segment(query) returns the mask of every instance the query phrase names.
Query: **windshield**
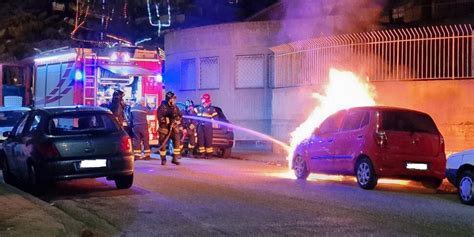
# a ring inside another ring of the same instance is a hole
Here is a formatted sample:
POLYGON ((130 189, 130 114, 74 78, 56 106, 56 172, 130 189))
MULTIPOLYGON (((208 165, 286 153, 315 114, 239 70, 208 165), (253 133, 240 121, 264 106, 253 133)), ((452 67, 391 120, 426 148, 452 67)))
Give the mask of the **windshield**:
POLYGON ((15 122, 19 121, 26 112, 27 111, 2 111, 4 112, 0 112, 0 127, 12 127, 17 123, 15 122))
POLYGON ((438 134, 438 130, 434 122, 429 115, 424 114, 415 112, 403 111, 384 111, 383 114, 383 128, 387 130, 397 131, 414 132, 427 133, 438 134))
POLYGON ((112 115, 108 114, 97 114, 85 113, 83 114, 79 113, 77 114, 70 114, 58 115, 51 118, 48 123, 48 133, 51 135, 66 135, 89 134, 95 134, 100 133, 102 134, 119 131, 120 129, 117 123, 114 119, 112 115))

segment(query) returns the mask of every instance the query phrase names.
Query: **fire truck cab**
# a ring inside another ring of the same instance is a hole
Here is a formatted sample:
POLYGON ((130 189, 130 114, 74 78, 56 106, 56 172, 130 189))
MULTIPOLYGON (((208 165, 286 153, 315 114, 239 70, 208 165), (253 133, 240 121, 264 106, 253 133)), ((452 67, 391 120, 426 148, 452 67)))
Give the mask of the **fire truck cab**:
POLYGON ((31 79, 32 68, 28 62, 22 62, 18 63, 0 63, 0 107, 11 107, 28 106, 31 101, 31 92, 29 88, 31 87, 31 79))
POLYGON ((72 48, 66 47, 42 53, 35 58, 34 98, 34 106, 39 107, 78 105, 98 106, 107 104, 111 101, 113 93, 117 88, 125 92, 124 100, 126 104, 130 104, 133 99, 145 99, 147 104, 155 112, 148 115, 150 135, 150 144, 157 145, 157 134, 156 109, 163 97, 162 66, 164 57, 161 50, 149 50, 123 47, 115 48, 72 48))

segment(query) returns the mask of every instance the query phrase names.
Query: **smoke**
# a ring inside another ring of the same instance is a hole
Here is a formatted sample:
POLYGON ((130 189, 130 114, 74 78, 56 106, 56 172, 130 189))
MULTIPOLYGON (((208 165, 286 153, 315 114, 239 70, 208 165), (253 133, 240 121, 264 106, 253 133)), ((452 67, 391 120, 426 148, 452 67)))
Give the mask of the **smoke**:
POLYGON ((381 13, 387 0, 282 0, 279 6, 283 13, 283 18, 277 41, 282 42, 290 42, 317 37, 366 31, 377 29, 381 13))

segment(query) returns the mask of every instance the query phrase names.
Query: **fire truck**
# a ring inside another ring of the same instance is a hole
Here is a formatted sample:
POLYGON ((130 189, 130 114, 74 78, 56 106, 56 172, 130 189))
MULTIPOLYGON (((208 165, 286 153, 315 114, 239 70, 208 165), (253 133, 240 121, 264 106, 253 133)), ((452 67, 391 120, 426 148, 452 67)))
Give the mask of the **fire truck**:
POLYGON ((160 50, 150 50, 124 47, 114 48, 72 48, 66 47, 41 53, 34 60, 35 70, 33 87, 34 95, 34 106, 41 107, 75 105, 98 106, 108 104, 112 99, 113 92, 118 88, 125 93, 124 99, 127 104, 133 99, 145 98, 147 104, 155 113, 148 116, 150 135, 150 144, 157 145, 157 132, 156 109, 163 96, 162 67, 165 54, 160 50))
POLYGON ((31 78, 32 68, 26 59, 26 62, 12 63, 0 63, 0 106, 9 107, 15 107, 26 106, 30 105, 31 99, 31 92, 29 88, 31 88, 31 78))

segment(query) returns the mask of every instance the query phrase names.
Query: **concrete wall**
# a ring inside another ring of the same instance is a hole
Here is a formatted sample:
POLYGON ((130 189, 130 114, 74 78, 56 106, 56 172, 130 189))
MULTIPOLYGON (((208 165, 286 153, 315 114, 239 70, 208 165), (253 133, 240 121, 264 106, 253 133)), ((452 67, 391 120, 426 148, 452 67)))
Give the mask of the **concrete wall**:
MULTIPOLYGON (((441 80, 437 81, 411 81, 389 82, 373 82, 377 95, 376 100, 378 105, 383 105, 401 107, 413 109, 425 112, 432 116, 445 139, 446 143, 446 151, 449 153, 471 148, 474 148, 474 104, 472 100, 474 92, 474 80, 441 80)), ((301 87, 277 89, 273 90, 272 133, 273 136, 283 141, 289 141, 289 133, 295 129, 308 115, 309 112, 317 105, 317 101, 310 97, 312 92, 321 92, 323 86, 315 86, 311 87, 301 87)))
MULTIPOLYGON (((268 22, 246 22, 248 23, 226 24, 209 26, 183 30, 170 33, 165 36, 165 46, 166 56, 164 77, 166 89, 175 91, 178 97, 178 101, 183 101, 189 98, 198 103, 200 96, 204 93, 210 93, 213 99, 213 104, 222 108, 229 119, 235 124, 269 134, 271 121, 271 92, 268 86, 268 69, 269 57, 272 53, 268 48, 275 44, 274 37, 279 29, 279 24, 268 22), (219 89, 209 90, 198 89, 190 91, 182 91, 180 85, 181 61, 187 59, 195 59, 197 72, 195 80, 199 81, 199 59, 206 57, 219 57, 219 89), (237 55, 265 55, 266 61, 264 70, 265 80, 265 87, 257 89, 235 89, 236 66, 236 59, 237 55)), ((236 131, 236 140, 256 140, 255 137, 242 132, 236 131)))

